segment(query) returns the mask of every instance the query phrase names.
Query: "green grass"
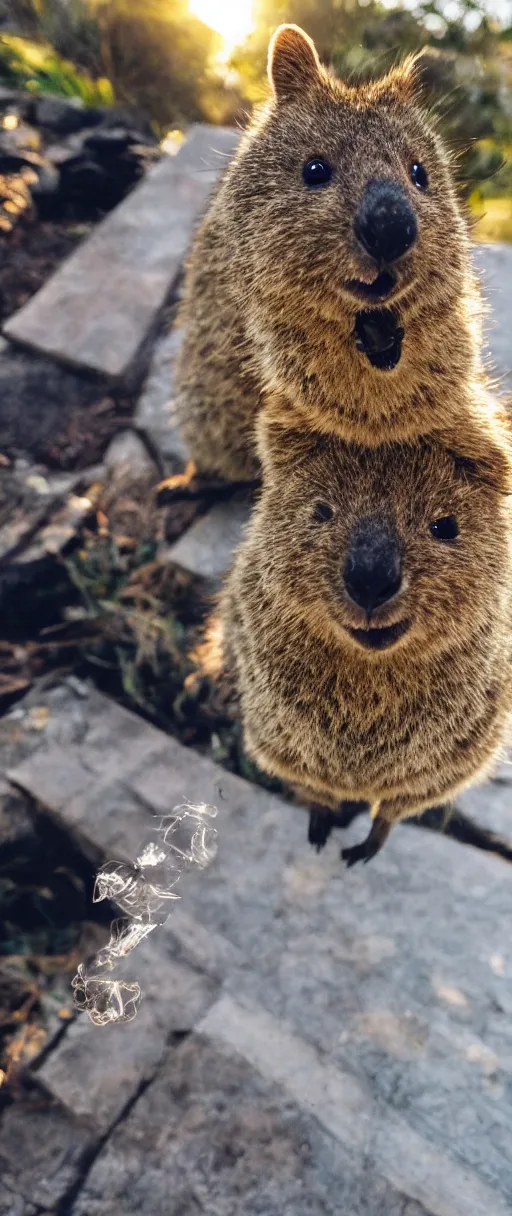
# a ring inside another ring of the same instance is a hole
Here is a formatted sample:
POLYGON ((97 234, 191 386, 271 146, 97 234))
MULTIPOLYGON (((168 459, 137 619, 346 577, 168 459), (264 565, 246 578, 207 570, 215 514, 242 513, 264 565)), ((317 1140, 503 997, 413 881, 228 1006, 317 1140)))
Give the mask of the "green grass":
POLYGON ((93 80, 86 72, 78 70, 72 63, 59 57, 49 45, 36 43, 24 38, 3 34, 0 38, 0 80, 35 93, 50 93, 67 97, 78 97, 88 106, 113 104, 115 98, 110 81, 104 78, 93 80))
POLYGON ((496 197, 471 200, 471 208, 476 221, 474 232, 474 236, 477 241, 495 241, 512 242, 512 197, 496 197))

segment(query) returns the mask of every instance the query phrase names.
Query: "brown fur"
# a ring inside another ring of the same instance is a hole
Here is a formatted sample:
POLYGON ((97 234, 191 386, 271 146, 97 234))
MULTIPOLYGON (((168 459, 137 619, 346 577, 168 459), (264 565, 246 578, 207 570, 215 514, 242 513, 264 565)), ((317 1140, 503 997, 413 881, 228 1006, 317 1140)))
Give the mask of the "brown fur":
POLYGON ((193 246, 180 318, 186 334, 178 369, 178 410, 186 440, 199 467, 230 478, 253 477, 258 470, 253 425, 265 391, 275 390, 294 419, 360 444, 377 445, 431 431, 487 406, 479 368, 478 300, 470 268, 467 225, 456 196, 448 155, 419 104, 416 61, 410 59, 377 83, 351 88, 320 67, 312 42, 299 29, 288 26, 277 31, 270 50, 271 99, 253 121, 219 187, 193 246), (356 348, 353 331, 357 312, 372 305, 360 303, 343 285, 351 278, 373 281, 376 265, 357 243, 352 222, 367 182, 376 176, 400 182, 415 210, 419 231, 417 242, 395 266, 399 285, 383 306, 394 308, 405 331, 401 359, 394 370, 379 371, 356 348), (332 181, 323 189, 309 190, 302 180, 303 164, 315 155, 327 157, 334 170, 332 181), (429 173, 429 189, 422 194, 410 179, 410 165, 421 160, 429 173))
POLYGON ((455 452, 448 434, 445 447, 432 438, 363 449, 329 436, 285 429, 262 412, 258 425, 264 473, 264 490, 225 588, 220 613, 221 638, 228 667, 238 687, 247 753, 268 773, 283 778, 331 808, 343 800, 368 800, 386 835, 387 825, 447 799, 488 773, 505 738, 512 702, 511 656, 512 548, 512 462, 507 437, 497 424, 494 438, 475 429, 455 452), (390 649, 378 652, 362 649, 346 629, 368 627, 365 615, 344 593, 342 574, 350 530, 365 515, 392 522, 404 554, 404 587, 393 600, 377 609, 371 625, 387 626, 408 618, 411 629, 390 649), (451 543, 434 540, 428 528, 435 519, 455 513, 461 534, 451 543), (316 523, 313 510, 319 500, 335 509, 331 522, 316 523))

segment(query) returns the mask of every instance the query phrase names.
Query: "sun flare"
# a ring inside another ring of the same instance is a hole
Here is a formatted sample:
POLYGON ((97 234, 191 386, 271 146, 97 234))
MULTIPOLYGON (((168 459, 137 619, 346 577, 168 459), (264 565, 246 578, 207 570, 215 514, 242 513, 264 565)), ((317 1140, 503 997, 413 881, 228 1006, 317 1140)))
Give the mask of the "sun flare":
POLYGON ((232 49, 239 43, 243 41, 254 25, 252 12, 253 6, 253 0, 190 0, 190 11, 197 17, 220 34, 224 41, 224 53, 232 49))

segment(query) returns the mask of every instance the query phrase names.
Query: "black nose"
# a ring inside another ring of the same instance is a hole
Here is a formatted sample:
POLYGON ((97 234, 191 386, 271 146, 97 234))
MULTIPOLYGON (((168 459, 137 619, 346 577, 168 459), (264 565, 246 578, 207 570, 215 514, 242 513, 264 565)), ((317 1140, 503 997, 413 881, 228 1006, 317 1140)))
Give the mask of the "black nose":
POLYGON ((354 230, 357 238, 371 257, 380 262, 392 263, 404 254, 416 240, 418 228, 415 214, 405 192, 399 184, 391 180, 375 179, 370 181, 366 187, 361 204, 354 220, 354 230))
POLYGON ((401 554, 398 542, 392 531, 373 520, 361 521, 351 538, 348 555, 343 572, 343 579, 347 593, 354 602, 368 613, 391 599, 399 590, 401 583, 401 554))

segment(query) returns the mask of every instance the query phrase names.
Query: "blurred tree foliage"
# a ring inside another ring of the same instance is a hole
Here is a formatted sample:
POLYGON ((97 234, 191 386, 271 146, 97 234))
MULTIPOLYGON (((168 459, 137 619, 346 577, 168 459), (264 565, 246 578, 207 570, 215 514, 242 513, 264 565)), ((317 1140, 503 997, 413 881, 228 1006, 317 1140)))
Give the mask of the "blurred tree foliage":
POLYGON ((386 8, 375 0, 364 3, 353 0, 255 0, 255 30, 231 57, 231 67, 238 73, 248 100, 254 103, 264 96, 268 39, 278 23, 292 21, 303 27, 314 39, 323 62, 331 66, 343 79, 364 80, 380 75, 406 53, 430 47, 426 60, 427 101, 438 116, 441 130, 459 157, 459 175, 467 194, 498 195, 512 192, 512 28, 504 29, 491 20, 479 0, 424 0, 409 8, 386 8))
POLYGON ((68 68, 75 64, 83 88, 84 75, 102 83, 107 77, 116 100, 145 111, 158 131, 200 118, 229 123, 265 95, 268 40, 281 21, 295 21, 313 37, 323 60, 342 77, 365 80, 382 73, 405 53, 429 47, 427 100, 439 118, 440 128, 458 155, 460 180, 473 201, 483 196, 512 195, 512 0, 509 28, 492 19, 484 5, 492 0, 406 0, 408 7, 384 7, 380 0, 254 0, 255 30, 233 54, 224 80, 213 64, 222 42, 217 34, 190 13, 187 0, 0 0, 0 22, 47 47, 64 61, 63 90, 73 87, 68 68))
POLYGON ((143 110, 159 129, 206 117, 203 93, 216 88, 210 69, 212 58, 222 45, 221 37, 189 12, 187 0, 0 0, 0 16, 30 38, 44 40, 60 57, 70 61, 93 78, 108 78, 117 101, 143 110))

